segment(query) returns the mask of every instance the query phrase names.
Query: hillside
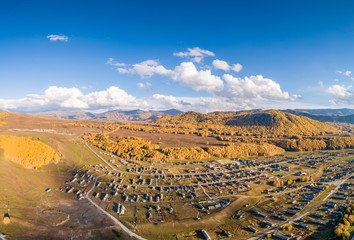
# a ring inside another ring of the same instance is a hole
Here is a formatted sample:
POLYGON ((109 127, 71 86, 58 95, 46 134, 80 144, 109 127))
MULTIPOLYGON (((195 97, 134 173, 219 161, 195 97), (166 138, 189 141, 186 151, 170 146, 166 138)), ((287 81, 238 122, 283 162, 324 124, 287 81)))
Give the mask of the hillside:
POLYGON ((296 115, 275 110, 253 110, 251 111, 229 112, 215 112, 207 114, 203 114, 194 112, 188 112, 173 116, 167 115, 155 121, 156 125, 165 125, 188 128, 197 129, 195 128, 203 129, 207 128, 208 131, 222 134, 222 130, 225 135, 256 136, 281 137, 285 136, 289 137, 296 136, 312 136, 328 134, 339 134, 339 130, 324 123, 302 116, 296 116, 296 115))
POLYGON ((181 111, 174 109, 162 111, 155 111, 133 110, 116 110, 100 113, 94 113, 82 111, 52 111, 48 112, 36 113, 39 115, 43 115, 50 116, 63 119, 80 120, 91 120, 114 121, 150 121, 159 118, 168 114, 173 115, 182 113, 181 111))

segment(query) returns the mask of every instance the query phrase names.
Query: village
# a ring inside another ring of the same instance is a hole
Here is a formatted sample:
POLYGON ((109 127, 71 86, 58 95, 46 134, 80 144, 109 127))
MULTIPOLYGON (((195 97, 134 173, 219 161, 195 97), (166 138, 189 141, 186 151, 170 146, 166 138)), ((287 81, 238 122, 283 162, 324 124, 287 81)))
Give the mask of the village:
POLYGON ((333 227, 343 218, 343 209, 354 201, 354 168, 353 151, 324 151, 312 152, 290 156, 280 155, 271 157, 218 159, 202 161, 179 161, 163 163, 153 163, 122 159, 98 149, 92 149, 102 160, 102 164, 86 165, 78 170, 60 187, 61 191, 80 201, 89 198, 134 231, 142 224, 162 225, 169 222, 200 221, 228 209, 231 215, 217 230, 204 228, 194 231, 195 236, 191 238, 189 233, 180 233, 179 237, 183 238, 185 234, 191 239, 220 239, 225 238, 236 239, 300 239, 329 225, 333 227), (236 204, 238 199, 243 199, 242 204, 236 204))

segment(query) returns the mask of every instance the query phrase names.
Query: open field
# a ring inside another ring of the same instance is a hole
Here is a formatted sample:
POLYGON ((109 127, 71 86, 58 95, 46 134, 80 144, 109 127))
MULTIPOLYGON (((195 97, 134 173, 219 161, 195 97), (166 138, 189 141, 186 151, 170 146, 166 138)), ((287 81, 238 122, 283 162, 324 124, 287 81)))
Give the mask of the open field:
MULTIPOLYGON (((93 238, 97 239, 108 238, 113 239, 117 238, 122 239, 126 238, 112 222, 100 213, 85 200, 80 202, 59 191, 59 189, 70 175, 85 164, 93 164, 101 161, 92 152, 88 151, 83 141, 78 138, 75 135, 52 133, 53 132, 21 130, 11 131, 5 129, 0 132, 0 134, 31 137, 44 143, 54 148, 61 157, 61 161, 56 164, 52 163, 36 170, 30 169, 26 169, 21 166, 14 163, 5 158, 3 153, 0 149, 0 231, 12 237, 19 237, 27 239, 47 239, 49 233, 52 239, 78 239, 93 238), (2 222, 5 212, 9 214, 11 220, 11 224, 3 224, 2 222), (50 188, 50 192, 45 191, 50 188)), ((35 129, 38 127, 54 127, 52 121, 46 122, 36 125, 36 121, 30 122, 26 122, 20 126, 27 129, 35 129)), ((17 123, 11 122, 11 124, 7 124, 3 128, 13 128, 17 123)), ((66 128, 64 127, 57 131, 62 131, 66 128)), ((63 123, 60 119, 57 124, 63 123)), ((25 119, 20 118, 19 122, 25 119)))

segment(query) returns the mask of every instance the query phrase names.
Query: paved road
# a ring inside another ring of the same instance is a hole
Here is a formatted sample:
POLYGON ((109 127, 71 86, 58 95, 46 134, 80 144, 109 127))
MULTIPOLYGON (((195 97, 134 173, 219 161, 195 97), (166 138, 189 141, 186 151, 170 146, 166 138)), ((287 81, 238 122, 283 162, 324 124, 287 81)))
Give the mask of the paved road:
POLYGON ((206 191, 203 186, 199 184, 199 185, 203 191, 206 196, 211 200, 215 201, 206 191))
POLYGON ((102 176, 97 176, 99 177, 96 177, 95 181, 91 189, 86 193, 86 197, 91 204, 92 204, 99 210, 111 219, 122 228, 122 230, 130 236, 130 237, 135 238, 141 240, 146 240, 146 239, 138 235, 133 232, 123 224, 117 219, 109 213, 104 209, 97 204, 92 200, 90 198, 90 194, 93 190, 97 181, 98 178, 102 176))
POLYGON ((341 185, 351 177, 354 176, 354 174, 351 174, 341 181, 337 182, 336 181, 337 185, 336 188, 330 191, 326 197, 322 199, 319 203, 314 206, 314 207, 289 221, 282 224, 277 227, 266 232, 251 238, 248 239, 251 240, 255 240, 263 237, 270 233, 274 233, 273 232, 282 228, 282 226, 294 223, 296 221, 304 217, 320 206, 321 204, 329 198, 336 192, 337 192, 340 186, 341 185))
POLYGON ((103 161, 113 170, 120 172, 123 172, 115 168, 108 162, 104 159, 98 154, 88 145, 87 141, 85 141, 86 146, 98 157, 103 161))

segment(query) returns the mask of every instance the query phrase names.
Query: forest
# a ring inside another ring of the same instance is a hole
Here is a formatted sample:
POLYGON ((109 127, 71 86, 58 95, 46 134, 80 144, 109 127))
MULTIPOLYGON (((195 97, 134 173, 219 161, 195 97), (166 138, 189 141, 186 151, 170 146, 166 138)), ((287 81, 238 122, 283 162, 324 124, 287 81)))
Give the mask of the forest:
POLYGON ((119 137, 112 140, 108 137, 108 133, 90 133, 83 136, 83 139, 101 149, 113 153, 122 158, 146 161, 167 161, 176 159, 183 160, 185 159, 190 160, 197 160, 206 159, 212 157, 224 158, 231 157, 260 156, 270 156, 284 152, 284 150, 271 144, 265 143, 260 144, 250 143, 246 144, 242 143, 230 143, 226 146, 207 146, 203 148, 199 147, 171 147, 161 148, 156 144, 152 144, 151 142, 138 137, 119 137))
POLYGON ((55 163, 59 162, 60 158, 54 149, 47 145, 41 142, 34 140, 29 137, 24 137, 10 136, 0 135, 0 147, 4 152, 5 157, 10 160, 26 168, 38 168, 51 162, 55 163))

